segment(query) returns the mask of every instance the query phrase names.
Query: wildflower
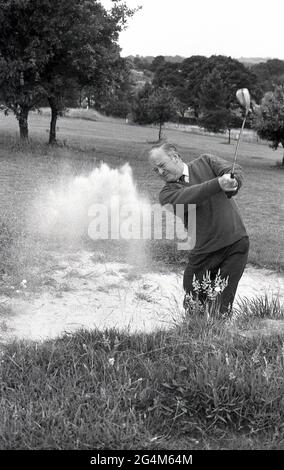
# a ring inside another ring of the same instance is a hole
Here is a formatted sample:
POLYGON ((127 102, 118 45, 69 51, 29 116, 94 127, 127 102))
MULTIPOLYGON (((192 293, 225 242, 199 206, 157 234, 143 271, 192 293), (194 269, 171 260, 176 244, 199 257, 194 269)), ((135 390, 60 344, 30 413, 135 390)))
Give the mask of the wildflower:
POLYGON ((234 380, 236 377, 231 371, 229 375, 229 380, 234 380))
POLYGON ((27 287, 27 283, 26 279, 25 279, 21 281, 20 286, 24 289, 28 288, 27 287))
POLYGON ((228 285, 228 278, 222 278, 219 269, 216 276, 213 278, 211 271, 207 271, 200 282, 194 274, 192 284, 194 294, 190 293, 185 295, 183 307, 190 313, 197 312, 201 313, 202 311, 206 316, 207 318, 219 314, 220 295, 228 285))
POLYGON ((197 293, 199 293, 200 289, 201 291, 201 286, 199 281, 196 278, 195 274, 194 274, 192 283, 193 287, 193 290, 197 293))
POLYGON ((112 357, 113 358, 109 358, 108 362, 110 366, 113 366, 115 361, 116 360, 112 357))

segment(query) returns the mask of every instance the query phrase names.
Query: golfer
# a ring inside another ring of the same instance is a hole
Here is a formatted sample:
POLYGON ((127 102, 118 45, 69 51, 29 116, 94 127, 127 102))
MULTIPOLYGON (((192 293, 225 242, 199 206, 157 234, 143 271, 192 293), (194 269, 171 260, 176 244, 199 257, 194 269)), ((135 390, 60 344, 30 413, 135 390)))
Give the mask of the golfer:
POLYGON ((243 222, 237 206, 233 198, 238 192, 242 184, 242 175, 240 165, 235 166, 234 179, 230 176, 231 164, 214 155, 204 154, 187 164, 184 163, 175 145, 167 143, 152 147, 149 152, 149 161, 154 170, 166 183, 160 193, 159 198, 161 205, 172 204, 170 205, 184 204, 185 215, 184 219, 186 229, 191 222, 187 218, 187 204, 196 204, 196 240, 195 247, 189 252, 188 263, 185 270, 183 280, 183 286, 186 293, 192 292, 192 283, 194 274, 201 281, 206 271, 210 271, 213 280, 219 269, 222 278, 228 278, 228 285, 221 294, 220 313, 226 313, 231 309, 238 284, 247 262, 249 246, 249 239, 243 222))

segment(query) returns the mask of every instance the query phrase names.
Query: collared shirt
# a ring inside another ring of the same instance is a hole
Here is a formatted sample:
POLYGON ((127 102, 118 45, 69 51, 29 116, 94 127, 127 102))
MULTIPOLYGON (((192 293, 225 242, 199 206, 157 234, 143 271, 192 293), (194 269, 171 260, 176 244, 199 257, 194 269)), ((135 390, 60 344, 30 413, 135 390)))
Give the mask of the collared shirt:
POLYGON ((188 166, 184 163, 183 175, 185 176, 185 180, 184 178, 185 182, 187 182, 188 184, 189 180, 189 173, 188 166))

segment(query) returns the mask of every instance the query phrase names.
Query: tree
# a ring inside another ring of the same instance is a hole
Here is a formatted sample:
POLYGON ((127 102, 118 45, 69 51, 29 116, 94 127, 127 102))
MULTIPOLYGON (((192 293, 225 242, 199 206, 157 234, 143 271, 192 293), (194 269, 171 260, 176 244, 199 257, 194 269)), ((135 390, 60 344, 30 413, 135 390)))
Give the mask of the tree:
POLYGON ((186 111, 188 110, 190 103, 189 93, 186 87, 186 83, 182 71, 180 63, 176 63, 163 61, 164 62, 160 61, 160 65, 156 68, 152 84, 156 87, 167 87, 171 90, 171 94, 176 98, 177 102, 179 116, 183 119, 186 111))
MULTIPOLYGON (((181 78, 178 72, 180 66, 179 64, 167 62, 163 61, 156 67, 152 83, 156 87, 161 87, 165 86, 173 89, 182 83, 181 78)), ((162 57, 161 55, 157 57, 162 57)))
MULTIPOLYGON (((160 63, 159 67, 156 68, 153 80, 153 85, 156 87, 170 87, 172 95, 176 98, 179 104, 179 112, 181 117, 183 118, 186 110, 190 107, 196 108, 194 98, 196 98, 196 90, 192 88, 188 81, 182 64, 169 62, 164 61, 160 63)), ((197 80, 198 85, 201 83, 197 80)))
POLYGON ((273 91, 275 84, 279 84, 284 83, 284 61, 277 59, 270 59, 265 62, 256 64, 251 67, 251 71, 256 75, 260 86, 263 93, 270 91, 273 91))
POLYGON ((118 0, 114 0, 112 9, 108 11, 96 0, 0 0, 0 63, 1 69, 0 78, 2 99, 16 114, 25 119, 25 133, 27 138, 27 118, 29 110, 35 108, 44 99, 49 103, 52 113, 50 129, 50 144, 56 141, 56 123, 58 115, 65 105, 73 90, 92 85, 102 89, 110 85, 119 56, 118 34, 125 27, 127 19, 135 12, 118 0))
POLYGON ((123 58, 119 58, 114 69, 112 71, 112 80, 108 85, 108 86, 97 88, 96 85, 86 88, 87 96, 89 100, 89 106, 94 105, 98 111, 109 115, 126 118, 131 111, 131 106, 133 98, 135 85, 132 80, 131 72, 131 64, 128 59, 123 58))
POLYGON ((154 90, 154 88, 151 84, 147 82, 142 88, 138 90, 134 98, 132 106, 133 120, 139 124, 150 124, 151 122, 149 108, 149 99, 154 90))
POLYGON ((164 123, 172 119, 176 118, 177 114, 177 103, 175 99, 171 94, 170 89, 165 87, 155 89, 153 93, 150 95, 148 103, 150 120, 154 123, 159 125, 159 132, 158 137, 160 141, 162 134, 162 128, 164 123))
POLYGON ((195 110, 195 114, 197 119, 200 111, 200 99, 201 87, 206 76, 214 71, 218 72, 223 82, 223 86, 227 91, 227 100, 226 107, 228 111, 231 105, 234 107, 236 91, 240 88, 248 88, 253 98, 258 102, 262 95, 257 78, 253 72, 248 69, 240 62, 230 57, 219 55, 214 55, 208 58, 201 56, 193 56, 183 61, 182 66, 182 73, 184 76, 188 93, 188 104, 195 110))
POLYGON ((227 125, 231 109, 227 108, 228 96, 228 90, 223 81, 220 74, 216 69, 206 76, 202 82, 199 95, 200 107, 200 111, 201 113, 198 121, 200 125, 210 132, 223 132, 227 129, 227 125))
MULTIPOLYGON (((20 133, 20 138, 26 140, 28 137, 28 114, 30 110, 35 108, 43 98, 44 91, 39 79, 39 74, 43 67, 49 55, 49 51, 46 49, 45 44, 41 44, 37 35, 35 34, 30 22, 32 17, 29 2, 10 0, 0 0, 0 94, 1 100, 7 108, 13 111, 19 123, 20 133)), ((35 20, 38 24, 37 29, 40 29, 41 19, 36 17, 35 20)))
POLYGON ((120 4, 119 0, 115 1, 112 9, 108 13, 98 1, 80 0, 64 0, 64 2, 57 2, 57 0, 51 0, 55 4, 52 12, 53 30, 57 32, 56 37, 52 45, 53 59, 46 67, 42 76, 52 112, 50 143, 56 140, 55 132, 57 115, 64 105, 66 89, 66 76, 69 81, 69 87, 76 86, 92 89, 95 96, 107 94, 109 90, 115 87, 115 83, 121 70, 121 59, 119 53, 120 49, 117 43, 119 33, 124 27, 128 18, 133 14, 135 10, 130 10, 124 3, 120 4))
POLYGON ((203 69, 204 75, 210 73, 214 70, 218 70, 225 85, 229 92, 229 100, 234 100, 236 91, 240 88, 248 88, 252 97, 253 97, 258 103, 262 96, 262 92, 259 85, 257 77, 254 73, 237 60, 230 57, 219 55, 218 56, 212 55, 207 61, 203 69))
POLYGON ((188 108, 189 107, 193 109, 196 120, 199 115, 200 107, 199 96, 201 83, 205 76, 207 72, 205 69, 208 59, 204 56, 195 55, 185 59, 180 65, 180 71, 181 69, 180 77, 184 84, 185 91, 184 98, 184 102, 188 108))
POLYGON ((168 87, 155 88, 147 83, 142 91, 140 91, 135 101, 133 111, 134 117, 134 121, 143 124, 149 124, 153 123, 159 125, 159 133, 158 138, 161 139, 162 133, 162 128, 164 123, 177 116, 177 104, 176 100, 172 95, 168 87))
MULTIPOLYGON (((277 86, 273 92, 267 92, 264 96, 259 107, 255 110, 255 128, 260 138, 265 139, 271 142, 271 146, 275 151, 281 143, 284 150, 284 86, 277 86)), ((282 166, 284 166, 284 156, 283 154, 282 162, 282 166)))
MULTIPOLYGON (((201 104, 200 97, 204 92, 200 90, 207 76, 215 71, 218 72, 227 91, 226 112, 228 124, 233 116, 229 111, 234 106, 235 94, 238 88, 248 87, 253 97, 258 101, 261 97, 262 93, 258 85, 257 78, 254 73, 249 70, 240 62, 229 57, 219 55, 208 58, 201 56, 194 56, 184 59, 182 63, 171 63, 166 61, 160 61, 160 65, 156 68, 153 81, 153 84, 158 87, 166 86, 170 87, 172 94, 176 97, 180 104, 180 115, 183 117, 186 110, 190 108, 193 110, 196 120, 199 118, 201 104)), ((224 112, 218 114, 221 121, 223 120, 224 112)))
POLYGON ((159 55, 154 58, 151 65, 151 70, 154 72, 159 68, 163 66, 165 63, 165 57, 161 55, 159 55))
MULTIPOLYGON (((206 129, 213 132, 222 132, 228 129, 229 133, 229 144, 230 142, 231 128, 240 126, 242 122, 242 115, 236 97, 236 91, 240 88, 248 88, 253 98, 259 100, 261 95, 261 91, 256 78, 254 74, 247 69, 238 61, 225 56, 211 56, 203 65, 203 69, 204 77, 199 86, 198 101, 199 112, 201 114, 198 122, 206 129)), ((247 120, 248 125, 250 120, 247 120)))

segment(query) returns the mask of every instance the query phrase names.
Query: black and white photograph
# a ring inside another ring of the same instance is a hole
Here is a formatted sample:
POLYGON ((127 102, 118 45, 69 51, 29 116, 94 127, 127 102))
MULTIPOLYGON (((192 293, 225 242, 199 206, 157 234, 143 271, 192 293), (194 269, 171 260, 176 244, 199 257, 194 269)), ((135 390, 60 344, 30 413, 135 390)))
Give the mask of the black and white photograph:
POLYGON ((79 468, 102 465, 113 468, 129 468, 136 465, 205 465, 207 458, 247 461, 247 451, 266 451, 264 457, 284 448, 284 93, 283 2, 203 0, 0 0, 0 455, 15 450, 19 463, 42 457, 37 466, 68 462, 79 468))

